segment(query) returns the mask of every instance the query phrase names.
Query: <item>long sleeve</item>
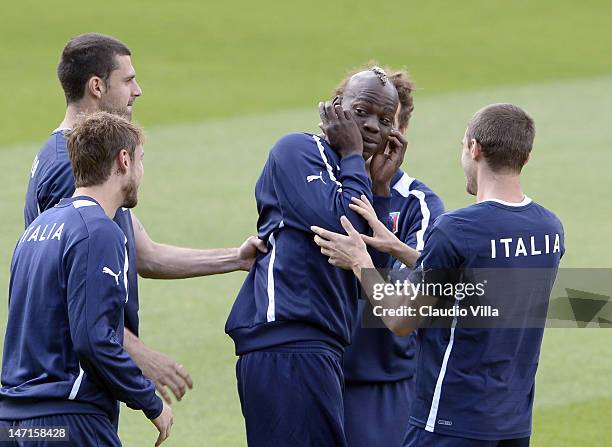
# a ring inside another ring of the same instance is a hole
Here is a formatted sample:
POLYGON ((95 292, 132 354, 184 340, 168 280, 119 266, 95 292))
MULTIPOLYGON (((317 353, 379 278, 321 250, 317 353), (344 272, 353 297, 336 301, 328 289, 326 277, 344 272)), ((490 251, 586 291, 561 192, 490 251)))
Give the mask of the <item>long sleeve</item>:
MULTIPOLYGON (((392 224, 390 216, 391 197, 375 196, 374 195, 372 204, 378 219, 390 230, 392 229, 392 224)), ((371 247, 368 247, 368 251, 373 261, 374 265, 378 268, 388 268, 391 261, 391 257, 389 254, 381 252, 371 247)))
POLYGON ((148 418, 153 419, 161 413, 163 403, 155 394, 154 384, 145 377, 124 349, 121 340, 123 306, 127 299, 127 263, 125 246, 118 228, 114 229, 110 226, 91 231, 89 237, 75 244, 68 253, 65 263, 68 274, 67 291, 67 298, 70 332, 79 361, 83 370, 89 377, 111 393, 114 398, 126 403, 130 408, 142 410, 148 418))
POLYGON ((355 155, 342 158, 338 161, 339 167, 334 167, 335 163, 326 152, 323 141, 317 137, 304 134, 291 134, 278 141, 270 153, 272 176, 275 189, 286 225, 292 225, 305 231, 310 231, 310 226, 315 225, 337 232, 345 233, 340 224, 340 216, 345 215, 359 232, 365 233, 369 227, 365 221, 348 207, 352 198, 365 195, 372 201, 371 183, 365 171, 365 162, 361 156, 355 155))

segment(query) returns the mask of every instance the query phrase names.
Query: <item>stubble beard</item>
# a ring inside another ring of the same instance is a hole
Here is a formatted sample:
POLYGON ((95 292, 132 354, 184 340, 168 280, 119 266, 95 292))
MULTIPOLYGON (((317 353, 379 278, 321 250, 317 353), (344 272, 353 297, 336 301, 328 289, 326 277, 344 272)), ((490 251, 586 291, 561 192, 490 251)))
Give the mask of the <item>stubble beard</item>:
POLYGON ((130 177, 127 184, 122 189, 124 195, 124 199, 121 207, 130 209, 136 207, 138 200, 138 187, 133 177, 130 177))
POLYGON ((103 99, 100 103, 100 110, 106 112, 107 112, 125 119, 131 122, 132 114, 130 110, 127 105, 122 108, 120 108, 113 104, 103 99))
POLYGON ((474 177, 467 177, 466 184, 466 190, 468 194, 475 196, 477 195, 477 183, 474 177))

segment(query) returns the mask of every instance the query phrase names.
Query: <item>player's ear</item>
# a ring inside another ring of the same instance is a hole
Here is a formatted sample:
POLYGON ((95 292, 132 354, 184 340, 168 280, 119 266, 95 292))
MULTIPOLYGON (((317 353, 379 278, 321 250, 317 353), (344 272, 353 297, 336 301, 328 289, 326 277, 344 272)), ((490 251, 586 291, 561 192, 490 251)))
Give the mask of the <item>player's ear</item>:
POLYGON ((482 153, 482 148, 480 144, 476 140, 472 138, 470 141, 469 146, 470 153, 473 160, 475 160, 479 159, 482 153))
POLYGON ((93 76, 87 81, 86 88, 89 94, 98 99, 100 99, 106 89, 106 86, 103 80, 97 76, 93 76))
POLYGON ((127 150, 126 149, 122 149, 118 154, 116 158, 116 159, 118 174, 120 174, 128 172, 130 165, 131 161, 130 156, 127 150))

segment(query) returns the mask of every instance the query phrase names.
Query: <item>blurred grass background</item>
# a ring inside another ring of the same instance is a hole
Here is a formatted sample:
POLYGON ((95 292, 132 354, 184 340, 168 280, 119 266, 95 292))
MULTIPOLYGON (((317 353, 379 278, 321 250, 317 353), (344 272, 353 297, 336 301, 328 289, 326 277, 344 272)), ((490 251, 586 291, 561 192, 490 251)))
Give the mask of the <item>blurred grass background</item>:
MULTIPOLYGON (((608 130, 612 117, 612 67, 607 60, 612 48, 611 3, 599 1, 426 2, 266 2, 119 2, 112 0, 93 8, 69 2, 22 2, 3 5, 0 33, 1 80, 0 101, 6 111, 0 123, 0 166, 4 166, 0 197, 0 286, 7 291, 10 255, 22 228, 23 202, 31 161, 48 134, 63 119, 64 101, 54 70, 62 47, 71 36, 91 30, 114 35, 129 44, 144 96, 136 102, 134 117, 148 130, 146 172, 137 213, 155 240, 208 248, 236 245, 255 230, 254 184, 272 143, 287 131, 316 130, 318 100, 325 99, 348 70, 374 59, 385 65, 408 67, 417 84, 416 109, 408 135, 410 148, 403 168, 439 193, 450 210, 470 203, 459 164, 460 142, 466 122, 474 111, 489 102, 512 101, 524 106, 535 118, 538 128, 535 150, 525 173, 526 194, 556 212, 565 224, 567 249, 563 267, 612 267, 612 207, 606 193, 611 190, 612 138, 608 130)), ((244 446, 243 424, 235 386, 233 345, 223 332, 224 320, 245 274, 236 273, 217 277, 179 281, 141 281, 142 336, 145 342, 184 363, 195 379, 195 388, 175 409, 176 423, 168 446, 244 446)), ((612 332, 601 330, 547 330, 537 382, 533 446, 605 446, 612 414, 612 332)), ((120 432, 126 446, 153 445, 154 427, 139 413, 124 409, 120 432)), ((0 333, 4 334, 5 306, 0 310, 0 333)))
POLYGON ((408 66, 425 95, 539 81, 579 78, 610 73, 609 53, 612 48, 610 17, 611 4, 603 0, 568 1, 514 0, 501 3, 482 0, 468 0, 458 3, 450 0, 377 2, 312 0, 308 2, 251 1, 204 2, 192 0, 169 3, 158 0, 107 1, 95 8, 64 0, 49 2, 27 0, 3 4, 0 32, 1 83, 0 102, 8 112, 0 122, 0 144, 38 140, 57 119, 64 100, 54 72, 63 44, 70 38, 87 30, 108 33, 125 41, 131 48, 144 95, 139 101, 137 117, 144 125, 176 123, 301 107, 317 103, 349 69, 375 59, 392 66, 408 66))

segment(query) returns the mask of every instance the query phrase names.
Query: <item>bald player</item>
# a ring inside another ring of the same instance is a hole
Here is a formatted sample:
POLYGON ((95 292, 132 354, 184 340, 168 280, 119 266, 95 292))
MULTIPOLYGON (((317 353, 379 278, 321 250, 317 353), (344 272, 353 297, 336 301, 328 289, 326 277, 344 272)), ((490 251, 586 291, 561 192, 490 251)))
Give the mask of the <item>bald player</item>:
MULTIPOLYGON (((401 447, 406 429, 406 417, 415 398, 414 393, 416 378, 416 338, 414 334, 408 337, 398 337, 386 328, 373 326, 373 309, 365 299, 360 299, 358 322, 354 326, 351 345, 347 348, 343 361, 345 384, 344 396, 345 430, 347 441, 351 447, 401 447), (371 421, 364 425, 363 420, 371 421)), ((444 206, 439 197, 425 184, 398 167, 392 177, 389 190, 378 192, 380 196, 390 197, 389 213, 383 221, 378 220, 372 227, 375 238, 370 239, 371 246, 380 252, 388 252, 390 256, 377 263, 377 267, 398 269, 415 262, 408 257, 414 252, 422 251, 425 239, 435 219, 444 212, 444 206)), ((385 70, 398 92, 400 104, 396 116, 395 123, 401 134, 406 133, 414 106, 412 94, 414 86, 406 70, 385 70)), ((380 168, 377 163, 367 163, 370 174, 376 176, 380 168)), ((342 94, 349 79, 347 77, 336 89, 336 94, 342 94)))
POLYGON ((312 224, 343 231, 338 219, 344 214, 360 232, 366 232, 369 228, 365 220, 349 208, 351 197, 363 195, 373 201, 380 216, 389 216, 389 198, 378 197, 379 191, 388 191, 390 182, 401 162, 406 143, 393 125, 399 102, 397 90, 382 69, 374 67, 351 76, 342 95, 319 106, 324 136, 302 133, 292 133, 281 138, 271 150, 256 187, 259 238, 267 242, 268 254, 259 254, 237 297, 226 324, 226 331, 234 341, 238 359, 237 368, 238 386, 249 446, 293 445, 347 446, 344 428, 342 353, 350 341, 357 314, 358 283, 351 273, 330 265, 313 241, 312 224), (373 156, 380 167, 371 178, 367 175, 365 161, 373 156))

